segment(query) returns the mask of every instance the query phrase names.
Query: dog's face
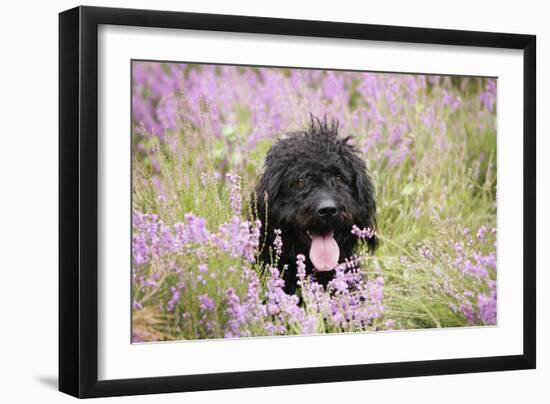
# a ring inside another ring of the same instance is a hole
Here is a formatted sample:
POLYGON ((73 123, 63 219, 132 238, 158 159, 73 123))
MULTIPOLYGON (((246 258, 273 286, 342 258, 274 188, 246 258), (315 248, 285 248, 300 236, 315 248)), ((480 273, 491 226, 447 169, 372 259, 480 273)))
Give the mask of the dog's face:
POLYGON ((323 164, 322 162, 306 160, 297 162, 294 166, 287 168, 279 191, 271 206, 274 211, 270 216, 279 219, 275 224, 286 230, 284 233, 291 238, 297 248, 312 261, 314 267, 319 271, 327 271, 333 269, 338 263, 347 245, 352 237, 351 232, 352 225, 359 220, 361 214, 354 187, 353 173, 343 165, 323 164))
MULTIPOLYGON (((374 228, 375 222, 375 203, 372 183, 367 173, 365 164, 348 140, 337 138, 336 126, 330 127, 318 121, 306 132, 300 132, 292 134, 274 144, 268 153, 265 163, 265 170, 256 189, 256 202, 258 218, 263 222, 266 242, 271 242, 274 229, 281 229, 283 234, 283 263, 291 264, 297 254, 303 254, 309 258, 307 262, 311 268, 322 272, 331 270, 340 262, 352 255, 357 242, 351 231, 353 225, 374 228)), ((374 248, 376 239, 367 240, 370 247, 374 248)))

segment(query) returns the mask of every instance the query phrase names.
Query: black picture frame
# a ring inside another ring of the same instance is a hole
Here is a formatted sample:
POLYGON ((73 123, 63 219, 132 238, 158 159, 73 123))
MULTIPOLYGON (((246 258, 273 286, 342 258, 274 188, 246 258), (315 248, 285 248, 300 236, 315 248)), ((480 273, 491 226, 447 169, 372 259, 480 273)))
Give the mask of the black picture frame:
POLYGON ((79 398, 283 385, 494 371, 536 368, 536 201, 536 107, 536 36, 526 35, 314 21, 177 12, 87 7, 77 7, 59 14, 59 297, 59 390, 79 398), (447 45, 518 49, 523 51, 523 139, 524 145, 523 168, 524 177, 523 202, 523 351, 521 355, 324 367, 209 374, 98 381, 98 98, 98 28, 100 24, 267 34, 447 45))

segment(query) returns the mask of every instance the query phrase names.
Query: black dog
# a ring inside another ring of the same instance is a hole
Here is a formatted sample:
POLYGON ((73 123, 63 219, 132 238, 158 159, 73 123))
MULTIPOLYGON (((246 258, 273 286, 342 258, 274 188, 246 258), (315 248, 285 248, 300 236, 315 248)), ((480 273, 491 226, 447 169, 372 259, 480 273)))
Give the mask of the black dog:
MULTIPOLYGON (((313 275, 316 281, 325 285, 333 278, 335 266, 353 254, 358 241, 357 237, 351 234, 352 226, 375 229, 375 199, 373 187, 364 162, 347 138, 338 138, 338 122, 334 121, 329 125, 326 118, 322 121, 312 116, 310 128, 306 131, 292 133, 275 143, 268 152, 265 161, 265 169, 257 184, 253 197, 253 208, 255 216, 262 222, 262 248, 260 258, 264 264, 271 264, 273 257, 273 245, 276 229, 281 230, 283 243, 282 252, 278 264, 280 271, 286 265, 284 273, 285 291, 290 294, 295 293, 297 286, 296 255, 303 254, 306 258, 306 272, 313 275)), ((376 238, 367 239, 369 250, 376 248, 376 238)))

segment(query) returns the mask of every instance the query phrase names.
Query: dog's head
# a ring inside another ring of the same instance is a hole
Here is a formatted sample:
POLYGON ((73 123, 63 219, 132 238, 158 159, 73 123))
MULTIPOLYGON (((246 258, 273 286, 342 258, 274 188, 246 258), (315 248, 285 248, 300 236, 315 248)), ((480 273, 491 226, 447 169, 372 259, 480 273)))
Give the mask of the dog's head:
MULTIPOLYGON (((268 243, 275 228, 283 231, 283 254, 293 258, 298 254, 304 254, 318 271, 329 271, 339 262, 351 255, 357 242, 357 238, 350 233, 354 224, 362 228, 375 228, 375 200, 373 186, 364 162, 348 138, 339 138, 337 132, 337 122, 329 123, 313 118, 308 131, 292 133, 275 143, 268 152, 265 162, 265 170, 259 181, 255 191, 257 215, 263 223, 268 243)), ((374 249, 377 240, 373 237, 367 240, 370 249, 374 249)))

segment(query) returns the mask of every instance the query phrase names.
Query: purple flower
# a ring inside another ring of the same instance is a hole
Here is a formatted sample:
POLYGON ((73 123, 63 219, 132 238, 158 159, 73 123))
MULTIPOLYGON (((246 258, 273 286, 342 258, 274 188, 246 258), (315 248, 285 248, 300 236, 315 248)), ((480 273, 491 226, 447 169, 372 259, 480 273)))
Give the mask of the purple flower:
POLYGON ((489 296, 484 294, 478 294, 478 306, 481 319, 485 325, 496 325, 496 297, 489 296))
POLYGON ((305 256, 302 254, 298 254, 296 258, 297 258, 296 265, 297 263, 297 273, 298 283, 301 285, 305 279, 306 275, 306 271, 305 256))
POLYGON ((225 328, 224 333, 224 338, 230 338, 241 337, 242 335, 241 327, 246 324, 245 309, 241 304, 240 299, 233 288, 228 288, 225 293, 225 301, 227 307, 225 311, 228 317, 225 328))
POLYGON ((459 308, 460 312, 465 316, 468 323, 468 325, 475 325, 475 321, 476 317, 474 312, 470 304, 468 303, 462 303, 459 308))
POLYGON ((489 112, 493 112, 494 110, 497 94, 497 86, 496 79, 487 79, 485 88, 484 92, 480 96, 480 100, 482 104, 489 112))
POLYGON ((329 100, 333 101, 341 97, 347 99, 348 95, 345 90, 344 84, 342 79, 333 72, 329 71, 326 76, 323 87, 324 96, 329 100))
POLYGON ((283 291, 284 282, 280 277, 278 269, 274 267, 269 268, 270 274, 267 284, 267 300, 266 305, 267 309, 267 313, 271 315, 273 319, 272 321, 273 327, 270 328, 269 332, 272 335, 284 334, 288 326, 292 327, 296 327, 300 329, 302 333, 310 333, 314 331, 314 320, 307 315, 303 308, 299 306, 299 298, 295 295, 288 295, 283 291))
POLYGON ((428 246, 424 245, 422 245, 419 251, 422 257, 428 260, 434 259, 433 258, 433 256, 432 252, 428 246))
POLYGON ((180 297, 180 292, 179 288, 175 287, 171 287, 169 291, 173 294, 172 295, 171 299, 168 301, 167 306, 167 311, 170 312, 174 311, 175 308, 179 301, 180 297))
POLYGON ((202 218, 196 217, 193 213, 188 213, 184 215, 186 222, 184 226, 180 235, 182 244, 193 243, 200 244, 207 243, 210 237, 210 235, 206 226, 206 220, 202 218))
POLYGON ((477 234, 477 238, 481 241, 485 241, 487 232, 487 230, 486 226, 481 226, 478 230, 477 234))
POLYGON ((149 256, 149 249, 145 235, 143 233, 133 234, 132 252, 133 254, 133 265, 140 266, 148 262, 149 256))
POLYGON ((443 105, 444 105, 450 108, 453 112, 459 108, 461 106, 462 102, 461 97, 450 94, 445 90, 443 90, 442 101, 443 105))
POLYGON ((199 304, 199 309, 203 312, 214 312, 215 310, 215 303, 213 299, 211 298, 206 294, 203 294, 198 296, 199 304))
POLYGON ((478 300, 477 305, 479 310, 479 314, 481 319, 484 324, 489 325, 495 325, 497 318, 497 298, 496 281, 490 281, 489 284, 490 290, 490 294, 478 294, 478 300))
POLYGON ((221 225, 217 234, 211 236, 211 240, 220 250, 228 253, 235 258, 241 257, 250 262, 254 262, 259 243, 261 222, 256 220, 253 224, 247 221, 244 221, 235 215, 230 222, 221 225))
POLYGON ((374 231, 370 228, 369 227, 361 229, 358 226, 354 225, 352 227, 351 233, 361 239, 371 239, 375 235, 374 231))
POLYGON ((476 260, 476 262, 472 262, 471 260, 466 260, 462 265, 460 270, 464 273, 469 275, 473 275, 479 278, 484 278, 488 276, 488 273, 485 267, 480 261, 481 260, 476 260))
POLYGON ((230 173, 226 175, 226 177, 230 184, 230 202, 233 214, 237 216, 241 214, 241 178, 238 174, 230 173))
POLYGON ((276 257, 278 258, 281 256, 282 252, 283 241, 281 236, 282 232, 279 228, 274 230, 275 235, 276 235, 273 243, 275 250, 276 257))

